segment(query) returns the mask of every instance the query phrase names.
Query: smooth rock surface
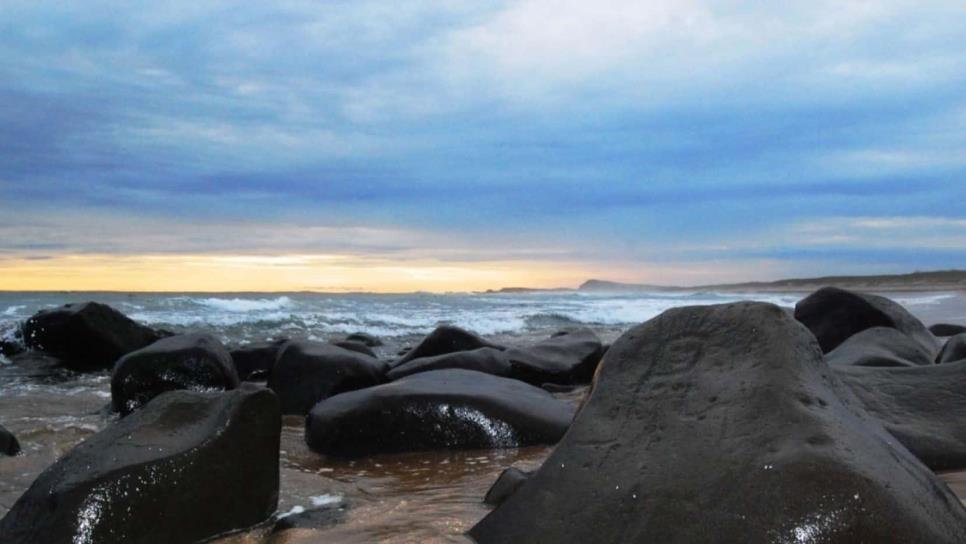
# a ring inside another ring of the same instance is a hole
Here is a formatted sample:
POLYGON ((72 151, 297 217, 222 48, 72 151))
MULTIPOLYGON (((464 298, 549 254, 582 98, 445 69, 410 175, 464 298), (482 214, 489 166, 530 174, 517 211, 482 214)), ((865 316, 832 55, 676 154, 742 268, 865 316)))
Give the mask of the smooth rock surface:
POLYGON ((451 369, 457 369, 472 370, 498 376, 508 376, 511 369, 510 363, 503 351, 492 348, 479 348, 474 350, 457 352, 412 360, 392 368, 387 375, 388 380, 396 380, 416 373, 434 370, 451 369))
POLYGON ((23 334, 25 345, 29 348, 43 351, 62 360, 64 365, 71 369, 83 371, 110 369, 121 356, 147 346, 163 337, 161 333, 134 321, 112 307, 95 302, 86 302, 66 305, 52 309, 40 311, 24 323, 23 334))
POLYGON ((334 345, 342 348, 369 356, 369 357, 378 358, 377 354, 370 347, 363 343, 355 341, 337 341, 331 343, 334 345))
POLYGON ((949 324, 942 323, 929 326, 929 331, 934 335, 938 337, 948 337, 955 336, 959 334, 966 333, 966 326, 955 324, 949 324))
POLYGON ((277 359, 281 349, 288 340, 281 339, 279 340, 253 343, 239 346, 231 350, 230 354, 240 380, 264 379, 268 377, 277 359))
POLYGON ((316 403, 331 396, 348 391, 369 387, 383 382, 388 369, 386 364, 374 358, 330 344, 304 340, 286 342, 268 379, 268 386, 276 392, 281 402, 283 414, 305 415, 316 403))
POLYGON ((523 471, 515 467, 509 467, 502 472, 498 478, 485 495, 483 502, 494 507, 500 505, 521 486, 533 473, 523 471))
POLYGON ((160 394, 169 391, 183 389, 201 391, 233 389, 238 386, 239 380, 229 353, 219 340, 208 334, 186 334, 173 336, 160 340, 143 349, 127 354, 118 361, 112 374, 111 385, 112 407, 125 416, 160 394))
POLYGON ((966 468, 966 372, 966 361, 923 367, 885 368, 837 367, 834 372, 856 395, 870 415, 878 419, 886 429, 925 464, 935 470, 950 470, 966 468))
POLYGON ((468 370, 451 369, 417 373, 387 384, 334 396, 316 405, 306 420, 306 441, 310 448, 319 453, 340 457, 357 457, 382 453, 447 449, 511 448, 556 442, 566 431, 574 412, 573 407, 542 390, 519 381, 468 370))
POLYGON ((506 355, 512 368, 511 376, 534 385, 549 384, 585 384, 590 382, 604 351, 604 346, 594 332, 586 328, 582 328, 557 334, 530 347, 506 349, 506 355))
POLYGON ((804 324, 816 337, 824 353, 829 353, 852 335, 873 327, 887 327, 894 328, 906 334, 921 346, 933 358, 939 349, 939 342, 920 321, 896 302, 881 296, 855 292, 833 287, 825 287, 813 293, 796 304, 794 315, 797 320, 804 324))
POLYGON ((13 456, 18 454, 21 450, 19 442, 15 436, 11 432, 1 425, 0 426, 0 455, 13 456))
POLYGON ((947 363, 966 360, 966 332, 949 338, 937 357, 936 363, 947 363))
POLYGON ((281 420, 277 399, 271 391, 251 384, 226 393, 169 392, 156 398, 141 409, 87 439, 43 472, 0 522, 0 542, 7 544, 63 543, 194 542, 231 531, 246 528, 269 519, 277 507, 279 479, 279 447, 281 420))
POLYGON ((903 367, 906 366, 921 366, 934 364, 932 357, 921 345, 902 332, 890 327, 874 327, 860 332, 850 337, 824 357, 830 365, 841 366, 903 367))
POLYGON ((462 351, 468 351, 486 347, 502 350, 504 347, 490 342, 473 333, 454 326, 445 325, 437 328, 413 348, 409 350, 391 366, 395 367, 415 359, 435 356, 462 351))
POLYGON ((597 374, 592 392, 563 440, 535 474, 471 530, 469 535, 482 544, 513 542, 540 543, 633 542, 688 543, 715 542, 769 543, 794 542, 849 543, 862 542, 963 542, 966 537, 966 510, 944 484, 869 416, 824 362, 814 337, 777 306, 759 303, 673 309, 625 333, 609 350, 597 374))
POLYGON ((378 338, 368 333, 357 332, 347 335, 344 340, 345 341, 356 342, 361 343, 371 348, 382 346, 383 342, 378 338))

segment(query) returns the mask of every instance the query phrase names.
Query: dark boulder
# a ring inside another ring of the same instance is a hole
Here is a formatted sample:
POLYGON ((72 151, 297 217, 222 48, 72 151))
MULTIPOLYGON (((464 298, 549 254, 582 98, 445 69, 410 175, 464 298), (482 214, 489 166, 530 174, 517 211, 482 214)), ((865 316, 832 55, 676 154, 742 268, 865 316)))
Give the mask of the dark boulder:
POLYGON ((378 347, 383 345, 383 342, 378 338, 367 333, 358 332, 347 335, 344 340, 345 341, 361 343, 368 347, 378 347))
POLYGON ((483 502, 488 505, 493 506, 497 506, 501 504, 521 486, 532 474, 531 472, 526 472, 514 467, 509 467, 502 472, 498 478, 485 495, 483 502))
POLYGON ((524 348, 512 348, 505 351, 512 368, 511 377, 536 385, 552 383, 557 384, 585 384, 590 382, 604 351, 603 344, 594 332, 586 328, 582 328, 555 335, 534 345, 524 348))
POLYGON ((893 436, 925 464, 935 470, 950 470, 966 468, 966 400, 966 361, 922 367, 888 368, 839 367, 835 369, 837 376, 851 389, 870 415, 878 419, 893 436))
POLYGON ((160 396, 136 412, 88 438, 43 472, 0 522, 0 541, 6 544, 132 542, 195 542, 234 530, 247 528, 269 519, 277 507, 279 484, 279 455, 281 420, 277 399, 271 391, 251 384, 226 393, 170 392, 160 396))
POLYGON ((270 373, 284 344, 289 340, 286 339, 272 341, 260 342, 239 346, 231 350, 230 354, 238 376, 240 380, 249 380, 266 379, 270 373))
POLYGON ((934 335, 938 337, 951 337, 966 332, 966 326, 955 324, 935 324, 930 326, 928 330, 934 335))
POLYGON ((239 382, 230 354, 216 338, 206 334, 187 334, 169 337, 158 341, 143 349, 127 354, 118 361, 112 374, 111 386, 112 404, 114 410, 126 415, 140 407, 159 394, 172 390, 185 389, 199 391, 232 389, 238 386, 239 382))
POLYGON ((894 328, 904 333, 921 345, 923 349, 933 357, 938 351, 939 345, 936 339, 919 320, 897 303, 887 298, 875 295, 854 292, 834 287, 825 287, 815 292, 797 303, 794 314, 795 318, 806 326, 816 337, 824 353, 828 353, 854 334, 873 327, 885 327, 894 328))
POLYGON ((387 384, 334 396, 316 405, 306 420, 306 440, 310 448, 319 453, 340 457, 356 457, 382 453, 444 449, 516 448, 529 445, 554 443, 564 434, 575 411, 571 405, 553 398, 549 393, 519 381, 468 370, 450 369, 418 373, 387 384))
POLYGON ((71 369, 84 371, 110 369, 121 356, 149 345, 161 338, 163 334, 136 322, 109 306, 94 302, 68 304, 58 308, 40 311, 25 322, 23 328, 24 344, 29 348, 44 351, 62 360, 64 365, 71 369))
POLYGON ((21 450, 19 442, 13 434, 0 424, 0 455, 14 456, 18 454, 21 450))
POLYGON ((903 366, 933 365, 932 355, 924 350, 921 345, 905 334, 896 329, 885 327, 874 327, 860 332, 850 337, 825 356, 827 362, 832 365, 892 367, 903 366))
POLYGON ((506 348, 492 343, 473 333, 454 326, 445 325, 437 328, 427 336, 416 346, 408 351, 398 360, 393 365, 394 367, 409 361, 420 358, 429 357, 462 351, 468 351, 486 347, 502 350, 506 348))
POLYGON ((0 340, 0 356, 11 356, 16 355, 24 351, 24 346, 20 342, 12 340, 0 340))
POLYGON ((362 343, 354 341, 337 341, 332 343, 333 345, 352 351, 366 355, 370 357, 377 358, 377 354, 369 347, 362 343))
POLYGON ((387 375, 388 380, 396 380, 412 374, 434 370, 453 369, 473 370, 499 376, 507 376, 510 372, 510 364, 503 351, 492 348, 480 348, 469 351, 463 351, 412 360, 392 368, 387 375))
POLYGON ((282 349, 268 381, 268 386, 276 392, 281 402, 283 414, 305 415, 319 401, 343 392, 369 387, 383 382, 387 368, 386 364, 372 357, 329 344, 305 340, 287 342, 282 349))
POLYGON ((936 363, 948 363, 957 361, 966 360, 966 334, 959 334, 948 339, 936 359, 936 363))
POLYGON ((829 544, 863 542, 916 542, 949 543, 966 541, 966 511, 950 490, 858 406, 858 402, 830 371, 812 334, 775 305, 759 303, 739 303, 715 306, 676 308, 626 332, 610 349, 598 372, 590 395, 565 437, 539 470, 469 532, 478 543, 693 542, 820 542, 829 544))

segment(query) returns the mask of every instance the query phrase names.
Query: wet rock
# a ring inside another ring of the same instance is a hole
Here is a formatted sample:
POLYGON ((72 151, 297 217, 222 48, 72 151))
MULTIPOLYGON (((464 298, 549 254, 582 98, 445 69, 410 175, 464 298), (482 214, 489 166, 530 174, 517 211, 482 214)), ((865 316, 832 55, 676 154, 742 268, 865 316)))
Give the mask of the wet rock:
POLYGON ((236 371, 240 380, 266 379, 270 373, 275 363, 282 346, 289 340, 281 339, 273 341, 253 343, 237 347, 230 352, 236 371))
POLYGON ((468 351, 486 347, 502 350, 506 348, 490 342, 475 334, 457 327, 447 325, 438 327, 421 341, 418 345, 408 351, 397 361, 393 365, 394 367, 415 359, 440 355, 462 351, 468 351))
POLYGON ((929 331, 934 335, 938 337, 948 337, 955 336, 959 334, 966 333, 966 326, 955 324, 934 324, 929 327, 929 331))
POLYGON ((921 322, 896 302, 881 296, 854 292, 834 287, 825 287, 811 294, 796 305, 794 314, 795 318, 806 326, 816 337, 824 353, 829 353, 852 335, 873 327, 887 327, 894 328, 908 335, 933 357, 938 351, 939 345, 936 339, 921 322))
POLYGON ((333 345, 305 340, 299 340, 286 343, 270 376, 267 385, 276 392, 281 402, 283 414, 305 415, 319 401, 340 393, 372 386, 383 382, 387 368, 386 364, 372 357, 333 345))
POLYGON ((232 389, 238 386, 239 380, 229 352, 215 337, 205 334, 188 334, 169 337, 158 341, 143 349, 127 354, 118 361, 112 374, 111 387, 112 407, 124 416, 140 407, 159 394, 172 390, 185 389, 199 391, 232 389))
POLYGON ((13 456, 17 455, 21 450, 19 442, 13 434, 0 424, 0 455, 13 456))
POLYGON ((344 341, 355 342, 361 343, 369 348, 382 346, 383 342, 379 338, 367 333, 358 332, 350 334, 345 337, 344 341))
POLYGON ((505 352, 512 368, 511 377, 536 385, 551 383, 558 384, 585 384, 590 382, 604 351, 602 343, 594 332, 586 328, 582 328, 555 335, 532 346, 524 348, 511 348, 505 352))
POLYGON ((569 385, 550 383, 545 383, 540 385, 541 388, 551 393, 569 393, 573 391, 582 386, 578 385, 569 385))
POLYGON ((888 431, 925 464, 935 470, 950 470, 966 468, 966 410, 966 361, 923 367, 893 368, 871 368, 853 367, 835 368, 836 374, 856 395, 869 414, 877 418, 888 431))
POLYGON ((874 327, 860 332, 850 337, 837 347, 826 355, 826 360, 830 365, 841 366, 859 366, 888 367, 926 365, 933 365, 933 360, 931 354, 925 351, 920 344, 896 329, 885 327, 874 327))
POLYGON ((417 373, 387 384, 334 396, 316 405, 306 420, 306 440, 310 448, 319 453, 341 457, 357 457, 381 453, 446 449, 514 448, 529 445, 554 443, 565 433, 575 409, 565 402, 556 400, 547 392, 519 381, 468 370, 449 369, 417 373))
POLYGON ((509 467, 502 472, 498 478, 485 495, 483 502, 488 505, 497 506, 501 504, 521 486, 532 474, 514 467, 509 467))
POLYGON ((279 481, 279 454, 281 419, 277 400, 270 390, 249 384, 226 393, 171 392, 161 395, 136 412, 88 438, 43 472, 0 522, 0 542, 7 544, 133 542, 193 542, 238 529, 243 529, 267 520, 277 508, 279 481))
POLYGON ((936 363, 948 363, 958 361, 966 360, 966 333, 959 334, 948 339, 944 346, 937 357, 936 363))
MULTIPOLYGON (((963 542, 966 537, 966 509, 942 482, 861 409, 859 402, 829 369, 813 336, 778 307, 760 303, 737 303, 717 306, 677 308, 628 331, 611 347, 596 376, 592 392, 563 440, 539 470, 469 532, 477 542, 579 543, 588 542, 816 542, 831 543, 876 542, 963 542)), ((883 371, 864 367, 844 367, 849 370, 883 371)))
POLYGON ((29 348, 44 351, 62 360, 64 365, 72 369, 84 371, 110 369, 121 356, 151 344, 161 338, 161 334, 132 320, 109 306, 94 302, 63 305, 58 308, 40 311, 25 322, 23 332, 24 344, 29 348))
POLYGON ((510 363, 502 351, 492 348, 481 348, 469 351, 463 351, 412 360, 392 368, 387 375, 388 380, 396 380, 416 373, 434 370, 451 369, 460 369, 477 371, 498 376, 507 376, 510 372, 510 363))
POLYGON ((366 355, 370 357, 377 358, 377 354, 369 347, 362 343, 354 341, 338 341, 331 344, 352 351, 366 355))
POLYGON ((0 340, 0 356, 11 356, 16 355, 24 351, 24 346, 20 343, 15 341, 5 340, 0 340))

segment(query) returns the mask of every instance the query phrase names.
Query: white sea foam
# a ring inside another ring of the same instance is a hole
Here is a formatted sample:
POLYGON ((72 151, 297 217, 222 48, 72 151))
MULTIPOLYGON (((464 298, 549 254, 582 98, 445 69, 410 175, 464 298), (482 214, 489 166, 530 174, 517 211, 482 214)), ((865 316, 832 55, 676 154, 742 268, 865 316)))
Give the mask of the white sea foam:
POLYGON ((287 296, 282 296, 272 299, 253 299, 233 298, 229 299, 210 297, 212 298, 192 299, 198 304, 218 310, 229 312, 254 312, 275 311, 292 307, 294 302, 287 296))
POLYGON ((339 495, 329 494, 324 494, 322 495, 309 497, 311 502, 314 507, 319 507, 332 504, 338 503, 342 501, 343 497, 339 495))
POLYGON ((27 307, 24 305, 12 305, 5 309, 0 315, 12 317, 17 315, 27 307))
POLYGON ((932 305, 937 304, 945 300, 955 297, 957 295, 950 293, 945 293, 941 294, 932 294, 914 295, 894 297, 889 297, 903 306, 926 305, 932 305))

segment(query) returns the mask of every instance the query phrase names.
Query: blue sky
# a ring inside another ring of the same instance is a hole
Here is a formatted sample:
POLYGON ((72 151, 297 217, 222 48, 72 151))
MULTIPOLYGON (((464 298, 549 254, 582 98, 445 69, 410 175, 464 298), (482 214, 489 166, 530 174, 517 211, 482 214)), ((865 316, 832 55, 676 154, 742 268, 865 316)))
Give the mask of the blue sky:
POLYGON ((464 263, 519 260, 572 264, 586 274, 671 283, 966 267, 966 4, 960 1, 800 2, 617 1, 423 2, 167 2, 163 3, 4 1, 0 11, 0 259, 43 259, 65 255, 220 254, 337 254, 389 260, 464 263))

